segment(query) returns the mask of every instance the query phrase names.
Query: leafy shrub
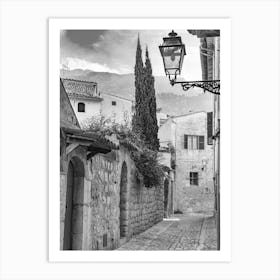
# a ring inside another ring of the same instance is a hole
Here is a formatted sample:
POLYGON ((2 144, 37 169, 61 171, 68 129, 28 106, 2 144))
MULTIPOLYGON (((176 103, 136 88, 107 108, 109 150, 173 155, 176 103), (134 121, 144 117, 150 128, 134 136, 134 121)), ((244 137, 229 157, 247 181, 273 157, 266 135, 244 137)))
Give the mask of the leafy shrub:
POLYGON ((157 151, 152 150, 147 147, 145 143, 137 133, 130 128, 129 123, 120 124, 115 122, 110 119, 103 116, 99 116, 97 117, 93 117, 89 119, 83 124, 83 128, 88 131, 94 132, 98 135, 105 137, 115 135, 120 142, 120 144, 125 146, 131 152, 131 156, 134 162, 138 172, 141 174, 140 178, 143 178, 144 185, 147 187, 152 187, 161 184, 162 179, 164 175, 163 166, 159 164, 157 151))

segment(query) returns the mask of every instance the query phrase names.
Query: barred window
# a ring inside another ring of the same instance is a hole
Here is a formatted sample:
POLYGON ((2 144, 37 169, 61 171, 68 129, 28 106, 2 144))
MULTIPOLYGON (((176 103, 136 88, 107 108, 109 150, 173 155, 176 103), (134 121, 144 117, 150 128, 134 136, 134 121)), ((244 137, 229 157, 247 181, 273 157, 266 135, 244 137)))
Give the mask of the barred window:
POLYGON ((193 185, 198 186, 198 172, 190 172, 190 185, 193 185))

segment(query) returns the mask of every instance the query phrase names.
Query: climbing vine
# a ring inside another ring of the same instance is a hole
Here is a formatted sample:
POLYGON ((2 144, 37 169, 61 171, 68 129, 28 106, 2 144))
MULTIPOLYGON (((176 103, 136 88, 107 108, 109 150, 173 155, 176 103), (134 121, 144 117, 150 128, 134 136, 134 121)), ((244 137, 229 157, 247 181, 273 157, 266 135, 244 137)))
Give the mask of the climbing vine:
POLYGON ((160 185, 164 175, 163 166, 159 163, 159 159, 158 152, 154 150, 149 149, 146 144, 138 134, 130 128, 128 119, 124 124, 120 124, 115 122, 110 119, 103 116, 93 117, 89 119, 83 124, 83 128, 87 131, 93 132, 98 135, 103 137, 115 135, 120 144, 127 148, 131 152, 131 156, 134 162, 138 172, 136 173, 140 173, 138 177, 143 179, 144 184, 147 188, 155 186, 160 185))

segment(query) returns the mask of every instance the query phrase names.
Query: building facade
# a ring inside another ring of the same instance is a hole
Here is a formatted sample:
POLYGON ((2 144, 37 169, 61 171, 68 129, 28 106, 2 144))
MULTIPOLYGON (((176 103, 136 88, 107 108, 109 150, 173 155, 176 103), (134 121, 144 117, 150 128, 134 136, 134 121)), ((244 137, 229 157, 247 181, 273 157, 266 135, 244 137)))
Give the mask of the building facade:
MULTIPOLYGON (((200 51, 202 74, 202 80, 220 80, 220 30, 188 30, 190 34, 197 36, 200 40, 200 51)), ((215 205, 217 221, 217 245, 218 251, 220 248, 220 95, 213 95, 213 119, 214 117, 213 126, 213 137, 214 159, 214 169, 213 176, 215 192, 216 199, 215 200, 215 205)))
POLYGON ((170 118, 159 128, 159 137, 161 146, 171 146, 173 150, 173 160, 175 169, 174 190, 174 209, 183 213, 190 212, 210 212, 214 210, 214 197, 213 174, 213 145, 209 138, 209 130, 210 122, 209 118, 212 118, 212 112, 196 112, 180 116, 170 118))
POLYGON ((119 123, 125 124, 126 122, 129 126, 131 124, 132 118, 133 115, 135 110, 135 106, 134 101, 115 95, 106 93, 102 93, 102 97, 103 99, 101 103, 101 114, 113 120, 114 122, 119 123))
POLYGON ((80 125, 81 125, 88 119, 94 116, 100 115, 101 111, 101 103, 103 99, 101 97, 99 92, 98 94, 97 84, 93 82, 87 81, 82 81, 71 79, 61 79, 64 87, 74 111, 79 121, 80 125))
POLYGON ((112 250, 117 248, 134 235, 145 230, 164 218, 164 183, 167 184, 167 193, 170 183, 163 178, 161 184, 149 188, 145 187, 142 179, 138 177, 134 162, 131 157, 131 151, 127 144, 111 139, 98 136, 92 132, 82 130, 64 87, 60 80, 60 250, 112 250))
POLYGON ((86 125, 92 117, 98 117, 103 116, 107 119, 120 124, 126 124, 130 125, 134 111, 134 103, 132 100, 121 97, 116 95, 105 93, 100 93, 97 87, 97 83, 89 81, 84 81, 64 78, 62 81, 66 91, 69 97, 71 104, 78 119, 81 125, 82 126, 86 125))

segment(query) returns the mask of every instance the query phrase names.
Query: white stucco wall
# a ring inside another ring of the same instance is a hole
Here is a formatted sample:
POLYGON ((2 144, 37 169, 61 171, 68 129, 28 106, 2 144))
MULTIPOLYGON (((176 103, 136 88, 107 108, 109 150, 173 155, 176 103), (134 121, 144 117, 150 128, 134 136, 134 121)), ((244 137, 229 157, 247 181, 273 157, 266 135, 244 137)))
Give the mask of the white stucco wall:
POLYGON ((176 134, 175 136, 176 123, 171 119, 173 118, 169 118, 163 125, 159 127, 158 136, 160 142, 160 146, 166 148, 164 147, 168 147, 168 143, 171 143, 173 147, 174 145, 175 147, 175 140, 176 134))
POLYGON ((171 153, 169 152, 160 152, 159 151, 158 156, 159 163, 170 168, 171 168, 171 153))
POLYGON ((157 114, 157 121, 159 128, 161 125, 161 120, 164 121, 166 121, 168 119, 168 115, 164 113, 160 112, 157 112, 156 116, 157 114))
POLYGON ((72 106, 81 126, 83 126, 83 123, 87 121, 87 119, 91 118, 91 117, 100 115, 101 109, 101 101, 98 101, 89 99, 85 99, 79 98, 80 99, 74 98, 70 98, 70 101, 72 106), (85 112, 78 112, 78 103, 80 103, 81 102, 85 104, 85 112))
POLYGON ((129 124, 131 123, 133 111, 133 102, 119 97, 103 93, 102 96, 103 100, 88 99, 78 98, 70 98, 70 102, 78 119, 80 124, 82 125, 87 122, 87 120, 94 116, 98 116, 102 115, 115 121, 118 123, 125 123, 127 119, 129 124), (78 103, 83 102, 85 105, 85 112, 78 112, 78 103), (112 101, 116 101, 116 105, 112 105, 112 101))
POLYGON ((129 100, 124 99, 117 96, 112 95, 104 93, 102 93, 102 96, 103 100, 101 104, 101 111, 103 115, 114 120, 119 123, 124 123, 126 119, 127 119, 129 123, 131 122, 132 118, 133 110, 132 105, 133 107, 133 102, 129 100), (116 105, 112 105, 113 100, 115 103, 116 101, 116 105))

